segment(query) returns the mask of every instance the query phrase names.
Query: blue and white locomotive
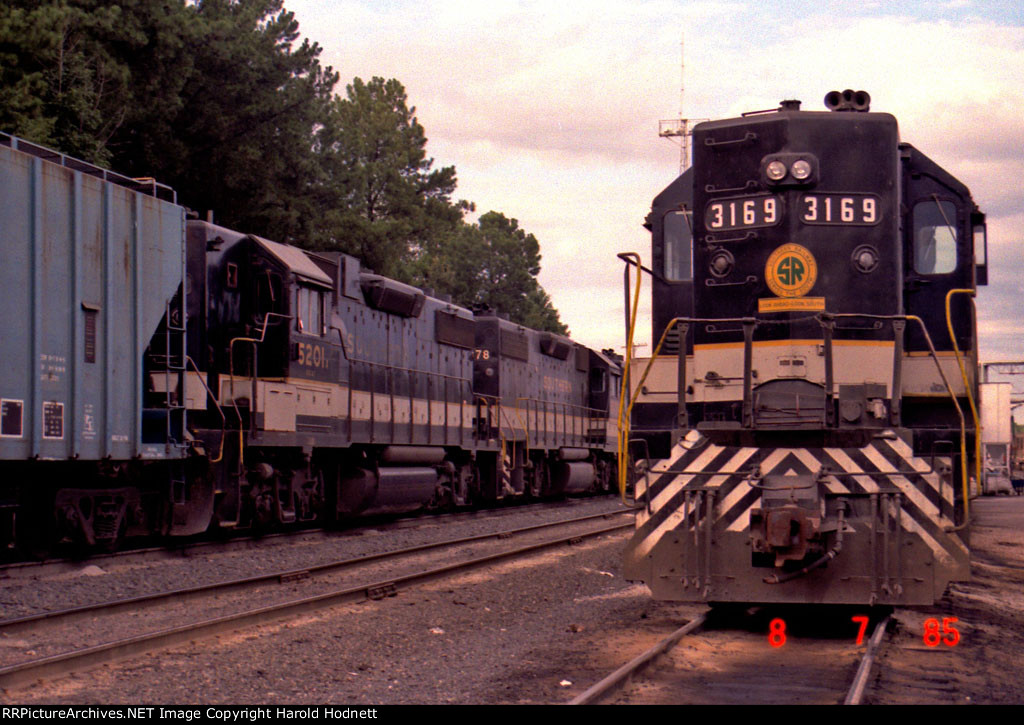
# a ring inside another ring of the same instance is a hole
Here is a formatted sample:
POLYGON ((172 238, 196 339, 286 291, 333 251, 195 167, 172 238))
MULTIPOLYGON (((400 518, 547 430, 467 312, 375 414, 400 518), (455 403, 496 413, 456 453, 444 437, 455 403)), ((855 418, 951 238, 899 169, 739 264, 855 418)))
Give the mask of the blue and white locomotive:
POLYGON ((608 412, 617 409, 621 369, 614 355, 592 351, 564 337, 528 329, 486 312, 474 312, 366 270, 346 254, 314 253, 187 217, 171 190, 150 180, 130 179, 0 133, 1 287, 6 291, 0 306, 0 543, 37 551, 64 539, 110 548, 126 535, 193 535, 212 527, 261 527, 313 520, 328 521, 364 513, 609 489, 614 478, 614 436, 608 412))

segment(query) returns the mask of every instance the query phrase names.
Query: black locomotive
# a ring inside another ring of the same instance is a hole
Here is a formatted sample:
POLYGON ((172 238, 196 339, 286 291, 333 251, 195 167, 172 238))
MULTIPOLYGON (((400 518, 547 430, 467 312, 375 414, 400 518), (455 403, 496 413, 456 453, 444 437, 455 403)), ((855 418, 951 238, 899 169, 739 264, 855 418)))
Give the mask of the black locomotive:
POLYGON ((720 602, 932 603, 950 580, 968 576, 964 507, 974 461, 977 337, 971 297, 986 280, 984 219, 964 185, 913 146, 900 141, 895 117, 870 111, 866 92, 828 93, 825 112, 802 111, 798 101, 784 101, 778 109, 700 124, 693 131, 693 165, 655 198, 646 224, 652 233, 654 338, 661 340, 653 361, 637 361, 629 371, 637 390, 632 427, 636 455, 656 460, 638 483, 637 498, 643 508, 626 558, 629 576, 645 581, 659 598, 720 602))
POLYGON ((369 272, 353 256, 315 253, 187 218, 171 190, 151 182, 127 179, 5 135, 0 148, 6 288, 19 291, 3 314, 4 364, 0 385, 3 414, 0 439, 0 532, 8 545, 41 546, 64 538, 112 547, 121 537, 155 533, 183 537, 216 527, 261 527, 382 512, 610 489, 614 478, 614 437, 609 428, 609 410, 617 410, 621 371, 615 356, 590 350, 564 337, 524 328, 487 311, 472 312, 407 285, 369 272))

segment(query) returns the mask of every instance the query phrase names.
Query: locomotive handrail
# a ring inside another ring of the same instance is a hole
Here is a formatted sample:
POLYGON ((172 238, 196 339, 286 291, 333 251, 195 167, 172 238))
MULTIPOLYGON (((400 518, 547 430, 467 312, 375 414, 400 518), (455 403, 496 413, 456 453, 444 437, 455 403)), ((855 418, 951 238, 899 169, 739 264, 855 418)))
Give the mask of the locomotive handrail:
MULTIPOLYGON (((269 312, 265 314, 261 327, 259 338, 241 336, 233 338, 229 343, 229 391, 234 399, 234 368, 233 347, 236 342, 250 342, 253 346, 255 350, 256 345, 265 341, 265 336, 269 323, 269 317, 279 317, 286 320, 294 319, 292 315, 286 315, 279 313, 269 312)), ((257 370, 257 359, 253 358, 253 379, 255 382, 257 370)), ((240 413, 235 403, 236 414, 239 413, 239 420, 241 420, 240 413)), ((252 404, 255 408, 255 399, 252 404)))
MULTIPOLYGON (((504 417, 510 429, 515 433, 515 426, 511 424, 506 415, 499 397, 482 394, 475 394, 475 399, 484 403, 487 407, 489 413, 492 405, 497 408, 498 414, 498 430, 500 445, 500 451, 501 465, 504 466, 504 462, 506 450, 506 437, 501 422, 504 417)), ((488 414, 488 429, 487 433, 490 437, 490 415, 488 414)), ((515 450, 516 440, 512 440, 513 457, 515 454, 515 450)), ((524 439, 527 433, 524 429, 524 439)))
MULTIPOLYGON (((736 237, 718 237, 714 234, 709 234, 705 235, 704 240, 705 244, 709 245, 736 242, 744 242, 758 239, 758 234, 754 231, 747 231, 742 236, 736 237)), ((752 279, 752 276, 748 276, 744 282, 734 284, 744 284, 752 279)), ((712 280, 706 280, 709 282, 712 280)))
MULTIPOLYGON (((879 315, 848 313, 819 313, 818 317, 831 319, 856 318, 870 319, 915 321, 919 326, 930 351, 930 355, 934 361, 939 374, 954 405, 960 421, 962 485, 964 498, 964 522, 959 526, 955 526, 946 530, 953 532, 961 530, 969 525, 968 510, 967 466, 966 449, 966 418, 939 360, 931 338, 922 319, 915 315, 879 315)), ((898 392, 893 390, 894 398, 898 392)))
MULTIPOLYGON (((497 408, 498 416, 498 425, 499 437, 503 440, 505 435, 502 431, 501 422, 503 418, 510 429, 516 432, 516 428, 506 415, 500 398, 496 396, 492 396, 484 394, 474 394, 475 399, 483 401, 486 406, 490 409, 492 405, 497 408)), ((526 436, 526 431, 524 428, 523 432, 526 436)))
POLYGON ((720 140, 722 141, 717 140, 712 137, 707 137, 705 140, 705 145, 709 147, 717 147, 740 144, 746 143, 750 141, 757 140, 759 134, 749 131, 747 131, 742 138, 720 140))
MULTIPOLYGON (((981 427, 977 408, 964 364, 963 363, 953 329, 951 315, 951 300, 954 294, 966 294, 970 296, 972 306, 974 305, 975 289, 960 288, 948 290, 945 300, 945 313, 948 330, 958 364, 962 377, 975 424, 975 481, 980 491, 981 481, 981 427)), ((967 515, 967 498, 965 494, 965 519, 967 515)))
MULTIPOLYGON (((538 398, 520 397, 516 399, 516 414, 526 431, 527 453, 529 452, 530 431, 529 420, 529 409, 524 423, 523 412, 520 406, 521 402, 533 403, 537 405, 541 406, 545 415, 549 406, 562 406, 575 412, 580 412, 585 425, 596 417, 595 414, 604 413, 601 409, 569 403, 561 403, 553 401, 543 401, 538 398)), ((587 436, 584 430, 578 436, 585 444, 587 436)), ((573 424, 573 436, 577 435, 573 424)), ((565 432, 563 427, 563 442, 565 432)), ((545 417, 545 431, 547 429, 545 417)))
POLYGON ((229 343, 229 390, 232 400, 232 405, 238 418, 240 435, 239 448, 239 466, 243 467, 243 453, 242 418, 234 392, 234 343, 239 342, 249 342, 253 345, 252 386, 252 396, 250 402, 250 412, 254 413, 257 406, 257 382, 258 364, 257 345, 264 341, 270 317, 279 317, 286 320, 291 320, 292 316, 279 313, 269 312, 265 314, 259 338, 245 337, 235 337, 229 343))
POLYGON ((624 278, 627 325, 627 340, 618 424, 618 457, 620 494, 625 503, 626 472, 629 457, 628 444, 632 409, 654 362, 657 358, 669 332, 678 324, 683 324, 679 360, 678 383, 680 396, 677 423, 686 424, 685 381, 685 336, 686 326, 692 323, 709 322, 736 322, 743 325, 744 339, 744 378, 743 423, 745 427, 752 425, 752 351, 753 331, 759 322, 756 318, 698 318, 676 317, 667 324, 657 345, 649 359, 641 379, 625 405, 630 385, 629 377, 632 358, 633 341, 642 275, 642 271, 651 272, 642 266, 640 255, 634 251, 616 255, 626 263, 624 278), (637 266, 637 279, 633 305, 629 306, 629 268, 631 264, 637 266))
MULTIPOLYGON (((635 253, 621 253, 616 256, 625 262, 629 266, 637 266, 643 272, 645 272, 654 277, 658 276, 654 270, 641 264, 639 254, 635 253), (635 256, 636 260, 631 258, 635 256)), ((627 316, 629 312, 627 309, 627 316)))
MULTIPOLYGON (((525 435, 526 447, 525 452, 528 459, 529 455, 530 441, 529 416, 527 410, 527 417, 524 422, 523 417, 519 404, 520 402, 525 400, 529 403, 529 399, 523 398, 516 398, 516 415, 520 422, 524 427, 526 432, 525 435)), ((546 427, 546 414, 545 416, 545 429, 546 427)))
MULTIPOLYGON (((744 419, 750 415, 752 378, 750 359, 752 355, 752 331, 760 322, 755 318, 701 318, 677 317, 669 321, 645 368, 640 380, 629 399, 630 401, 626 412, 629 416, 647 377, 671 329, 678 324, 683 325, 706 322, 730 322, 741 323, 744 327, 744 355, 745 359, 744 390, 744 419)), ((685 350, 681 350, 680 358, 680 366, 685 372, 685 350)), ((685 387, 681 393, 685 397, 685 387)), ((681 371, 680 377, 684 377, 681 371)))
POLYGON ((218 463, 223 459, 224 441, 226 437, 226 416, 219 402, 213 393, 195 362, 189 355, 185 356, 186 365, 191 364, 204 388, 208 396, 213 402, 218 412, 222 419, 222 433, 218 455, 215 459, 211 459, 211 463, 218 463))
MULTIPOLYGON (((629 391, 629 372, 632 359, 633 343, 643 270, 640 253, 626 252, 616 255, 626 263, 624 270, 625 312, 627 335, 621 390, 619 400, 617 453, 618 460, 619 490, 622 501, 626 503, 625 494, 626 488, 627 466, 629 458, 628 444, 629 436, 629 414, 624 417, 626 396, 629 391), (632 262, 637 267, 635 292, 632 307, 629 298, 629 266, 632 262)), ((682 352, 685 358, 685 348, 682 352)), ((652 359, 656 358, 656 352, 652 359)))
MULTIPOLYGON (((705 190, 708 194, 723 193, 730 193, 741 192, 753 189, 757 189, 759 185, 756 180, 750 179, 745 182, 743 186, 735 187, 717 187, 711 184, 705 185, 705 190)), ((734 143, 743 142, 742 141, 728 142, 722 142, 725 143, 734 143)))
MULTIPOLYGON (((629 404, 625 411, 627 420, 631 416, 632 410, 647 377, 671 329, 679 324, 685 325, 704 322, 741 323, 744 327, 744 381, 743 424, 745 428, 751 424, 752 408, 752 382, 750 372, 752 361, 752 332, 760 321, 755 318, 700 318, 678 317, 672 319, 666 326, 656 347, 648 361, 640 380, 629 398, 629 404)), ((966 419, 955 393, 940 363, 931 338, 922 319, 914 315, 878 315, 854 313, 826 313, 813 315, 823 325, 824 335, 828 338, 828 326, 833 320, 854 318, 896 321, 915 321, 921 330, 937 369, 957 412, 960 423, 962 483, 965 502, 963 525, 950 530, 955 531, 967 525, 968 518, 967 497, 966 419)), ((685 350, 680 350, 680 378, 685 370, 685 350)), ((681 406, 685 400, 685 386, 679 389, 681 406)), ((624 472, 620 471, 620 490, 624 489, 624 472)), ((627 350, 626 370, 628 375, 630 361, 627 357, 631 351, 631 345, 627 350)), ((830 363, 826 360, 827 375, 831 379, 830 363)), ((893 390, 892 397, 897 397, 901 391, 893 390)), ((622 427, 622 419, 620 410, 620 439, 622 427)), ((826 390, 828 400, 832 399, 830 391, 826 390)), ((625 399, 625 392, 619 402, 625 399)))
MULTIPOLYGON (((351 369, 352 364, 360 364, 373 368, 383 369, 387 373, 398 372, 425 375, 429 384, 435 378, 444 381, 444 397, 443 401, 445 406, 444 443, 449 442, 448 403, 448 382, 452 380, 463 383, 470 383, 472 378, 427 370, 403 367, 389 363, 350 357, 346 357, 351 369)), ((386 381, 386 394, 390 400, 390 409, 391 439, 395 439, 394 389, 393 376, 388 375, 386 381)), ((426 400, 428 408, 427 433, 428 439, 426 443, 430 444, 433 426, 432 409, 433 398, 428 385, 428 396, 426 400)), ((410 444, 413 439, 413 405, 414 401, 413 388, 410 383, 408 396, 409 404, 409 432, 410 444)), ((371 403, 371 437, 374 431, 376 410, 375 397, 376 393, 371 379, 370 387, 371 403)), ((465 436, 464 425, 463 401, 460 401, 459 432, 459 439, 463 440, 465 436)), ((349 400, 351 405, 354 383, 350 374, 349 385, 349 400)), ((351 439, 351 409, 349 413, 350 437, 351 439)))
MULTIPOLYGON (((503 419, 512 433, 517 434, 518 430, 511 419, 500 399, 497 403, 497 407, 499 416, 499 434, 502 439, 502 444, 504 445, 505 434, 504 433, 501 426, 501 422, 503 419)), ((524 427, 523 431, 524 441, 528 433, 527 432, 524 427)), ((513 439, 513 444, 515 443, 515 439, 513 439)))

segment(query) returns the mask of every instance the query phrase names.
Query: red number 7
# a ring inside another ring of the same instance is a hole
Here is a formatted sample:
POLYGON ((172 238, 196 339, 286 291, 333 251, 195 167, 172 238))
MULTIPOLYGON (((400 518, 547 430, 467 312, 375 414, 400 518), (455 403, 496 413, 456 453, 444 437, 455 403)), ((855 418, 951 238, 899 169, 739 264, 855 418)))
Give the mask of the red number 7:
POLYGON ((869 621, 869 617, 864 615, 857 615, 852 617, 852 621, 859 624, 859 628, 856 640, 856 645, 862 645, 867 625, 869 621))

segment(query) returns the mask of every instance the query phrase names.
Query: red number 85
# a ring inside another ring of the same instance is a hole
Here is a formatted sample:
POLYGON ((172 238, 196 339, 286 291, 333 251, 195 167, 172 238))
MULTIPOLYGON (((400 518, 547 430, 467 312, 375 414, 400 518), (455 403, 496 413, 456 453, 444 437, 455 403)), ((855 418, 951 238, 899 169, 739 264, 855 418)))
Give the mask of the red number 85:
POLYGON ((957 629, 951 625, 959 620, 955 617, 946 617, 942 619, 941 635, 940 632, 938 619, 934 618, 930 618, 925 621, 925 626, 923 638, 924 644, 929 647, 936 647, 941 643, 951 647, 957 645, 960 640, 960 635, 957 629))

